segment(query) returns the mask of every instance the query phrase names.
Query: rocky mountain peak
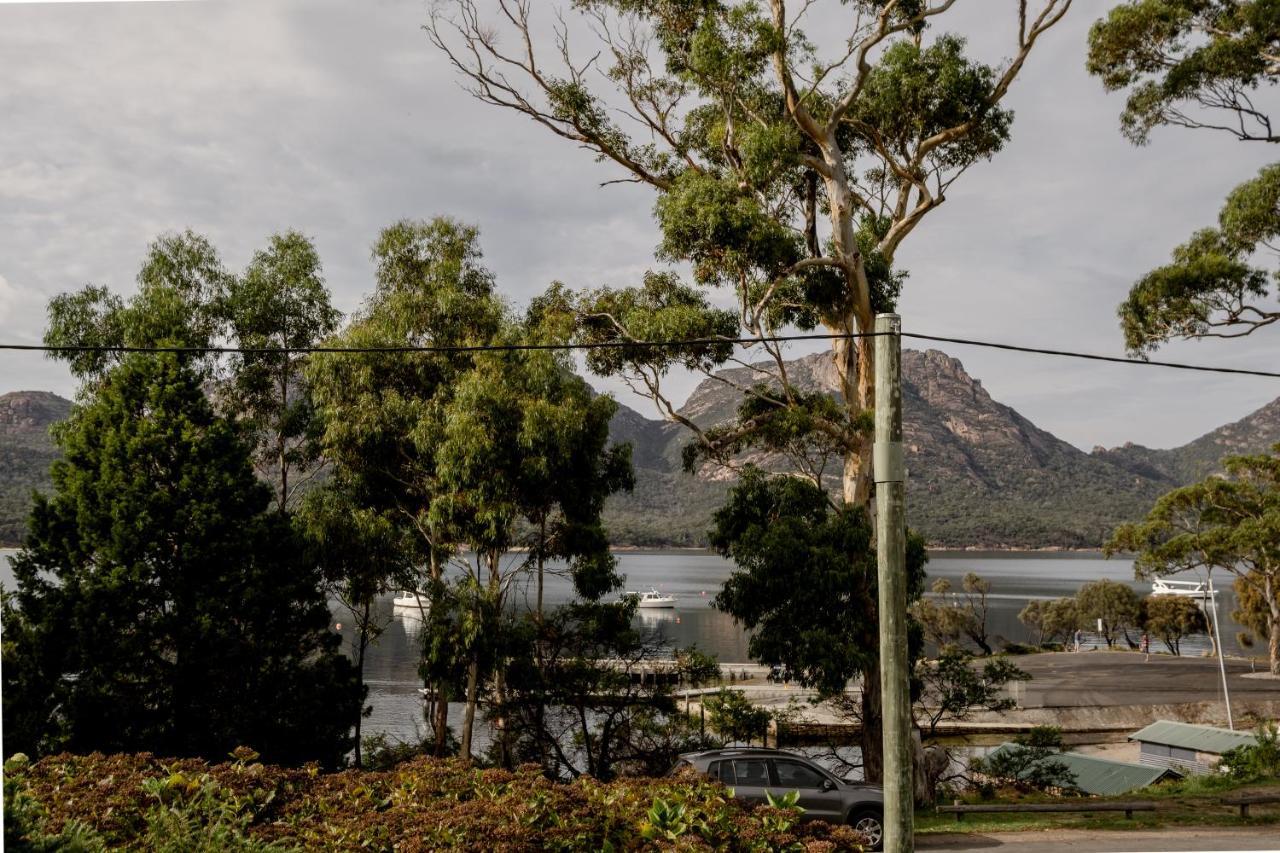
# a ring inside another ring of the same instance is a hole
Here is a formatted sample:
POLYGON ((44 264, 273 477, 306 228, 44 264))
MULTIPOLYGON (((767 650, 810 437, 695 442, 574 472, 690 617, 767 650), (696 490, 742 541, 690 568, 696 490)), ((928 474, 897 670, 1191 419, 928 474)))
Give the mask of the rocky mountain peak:
POLYGON ((50 425, 67 417, 71 409, 71 403, 55 394, 42 391, 18 391, 0 395, 0 434, 16 435, 46 433, 50 425))

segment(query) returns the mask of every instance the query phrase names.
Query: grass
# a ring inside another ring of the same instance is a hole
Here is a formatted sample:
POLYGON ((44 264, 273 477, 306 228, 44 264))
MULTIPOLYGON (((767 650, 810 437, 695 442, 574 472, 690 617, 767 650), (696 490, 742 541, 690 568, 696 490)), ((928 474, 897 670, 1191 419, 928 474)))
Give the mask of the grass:
MULTIPOLYGON (((918 810, 915 817, 916 833, 921 834, 1011 832, 1053 829, 1074 829, 1098 831, 1126 831, 1184 826, 1259 826, 1280 824, 1280 803, 1252 806, 1249 819, 1242 819, 1236 806, 1222 805, 1221 798, 1234 793, 1273 793, 1280 796, 1280 780, 1243 783, 1220 777, 1194 776, 1186 779, 1166 782, 1120 796, 1093 798, 1094 802, 1152 801, 1158 804, 1155 812, 1135 812, 1132 819, 1126 819, 1122 812, 1046 814, 972 814, 957 822, 954 814, 940 814, 931 810, 918 810)), ((1042 797, 1019 796, 1001 797, 1000 802, 1044 802, 1057 801, 1042 797)), ((976 798, 965 802, 980 803, 976 798)))

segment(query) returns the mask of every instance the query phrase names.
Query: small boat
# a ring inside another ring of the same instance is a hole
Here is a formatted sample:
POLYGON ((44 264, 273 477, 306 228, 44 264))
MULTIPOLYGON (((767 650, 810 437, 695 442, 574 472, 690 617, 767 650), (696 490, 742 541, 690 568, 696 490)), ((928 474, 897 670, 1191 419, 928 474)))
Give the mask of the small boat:
POLYGON ((644 609, 669 609, 675 607, 676 600, 674 596, 666 595, 651 587, 649 591, 624 593, 626 598, 635 599, 639 608, 644 609))
POLYGON ((1159 577, 1154 577, 1152 585, 1151 595, 1168 595, 1191 598, 1201 600, 1216 600, 1217 590, 1210 590, 1207 583, 1200 581, 1180 581, 1163 579, 1159 577))
POLYGON ((425 610, 429 608, 429 599, 427 593, 418 591, 408 590, 402 590, 396 592, 392 602, 395 607, 408 607, 425 610))

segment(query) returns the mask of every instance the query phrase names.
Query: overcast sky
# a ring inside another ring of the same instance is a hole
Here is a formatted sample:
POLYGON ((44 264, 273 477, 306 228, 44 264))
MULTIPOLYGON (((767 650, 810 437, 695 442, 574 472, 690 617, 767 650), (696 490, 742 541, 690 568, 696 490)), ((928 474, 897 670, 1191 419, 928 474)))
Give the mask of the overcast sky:
MULTIPOLYGON (((162 232, 189 227, 212 238, 230 267, 239 269, 272 232, 295 227, 315 239, 337 307, 350 312, 372 285, 369 247, 380 228, 399 218, 448 214, 479 225, 486 256, 503 292, 519 306, 556 278, 576 287, 632 284, 653 261, 652 194, 632 185, 598 186, 618 174, 528 121, 471 101, 420 28, 428 12, 423 0, 201 1, 0 6, 0 343, 38 343, 49 297, 91 282, 130 292, 146 243, 162 232)), ((1224 194, 1266 162, 1270 151, 1205 132, 1161 130, 1146 149, 1135 149, 1117 132, 1122 96, 1108 95, 1083 71, 1086 29, 1111 3, 1079 0, 1069 17, 1038 46, 1006 102, 1016 111, 1012 143, 993 160, 965 174, 898 254, 911 276, 899 307, 908 331, 1122 355, 1115 309, 1136 276, 1160 262, 1195 229, 1212 223, 1224 194)), ((992 394, 1042 427, 1084 448, 1132 441, 1160 448, 1181 444, 1280 395, 1280 382, 1061 360, 944 345, 992 394)), ((1265 369, 1280 366, 1280 332, 1265 330, 1250 339, 1183 344, 1163 349, 1161 358, 1265 369)), ((949 20, 993 60, 1009 55, 1013 0, 962 0, 949 20)), ((31 354, 0 353, 0 392, 40 388, 70 396, 75 385, 61 364, 31 354)), ((652 416, 645 403, 619 393, 619 399, 652 416)), ((554 3, 536 0, 535 8, 545 19, 554 3)))

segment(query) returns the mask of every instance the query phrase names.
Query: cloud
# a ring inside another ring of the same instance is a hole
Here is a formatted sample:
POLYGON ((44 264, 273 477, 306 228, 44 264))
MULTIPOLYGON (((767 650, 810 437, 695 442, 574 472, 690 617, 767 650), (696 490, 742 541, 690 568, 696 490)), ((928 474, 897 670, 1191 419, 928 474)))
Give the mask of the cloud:
MULTIPOLYGON (((190 227, 210 236, 231 266, 242 266, 273 231, 296 227, 316 240, 338 307, 353 310, 372 283, 369 248, 380 228, 397 219, 446 213, 480 225, 486 258, 508 298, 521 305, 555 278, 577 287, 628 284, 654 263, 653 195, 634 185, 600 187, 617 172, 521 117, 486 107, 469 98, 421 30, 428 9, 422 0, 227 2, 0 6, 0 47, 7 78, 0 90, 0 257, 11 285, 0 291, 0 322, 6 338, 39 339, 48 297, 92 281, 128 292, 147 243, 162 232, 190 227)), ((1270 156, 1212 135, 1169 131, 1137 150, 1119 136, 1117 116, 1122 103, 1084 73, 1085 33, 1101 7, 1079 5, 1037 48, 1009 96, 1017 117, 1008 149, 965 175, 905 245, 897 261, 912 273, 900 307, 908 330, 1117 353, 1121 345, 1113 311, 1132 281, 1215 213, 1225 192, 1270 156)), ((949 347, 995 396, 1062 437, 1085 447, 1134 440, 1157 446, 1179 443, 1250 410, 1276 392, 1272 384, 1036 359, 949 347)), ((1012 14, 993 23, 986 4, 959 5, 947 25, 969 35, 974 48, 993 63, 1010 54, 1012 14)), ((1274 338, 1171 348, 1169 355, 1204 361, 1264 365, 1274 360, 1274 338)), ((0 392, 32 383, 70 394, 72 381, 56 362, 8 360, 0 392)), ((697 384, 693 377, 673 378, 677 398, 697 384)), ((812 32, 837 32, 818 20, 812 32)))

